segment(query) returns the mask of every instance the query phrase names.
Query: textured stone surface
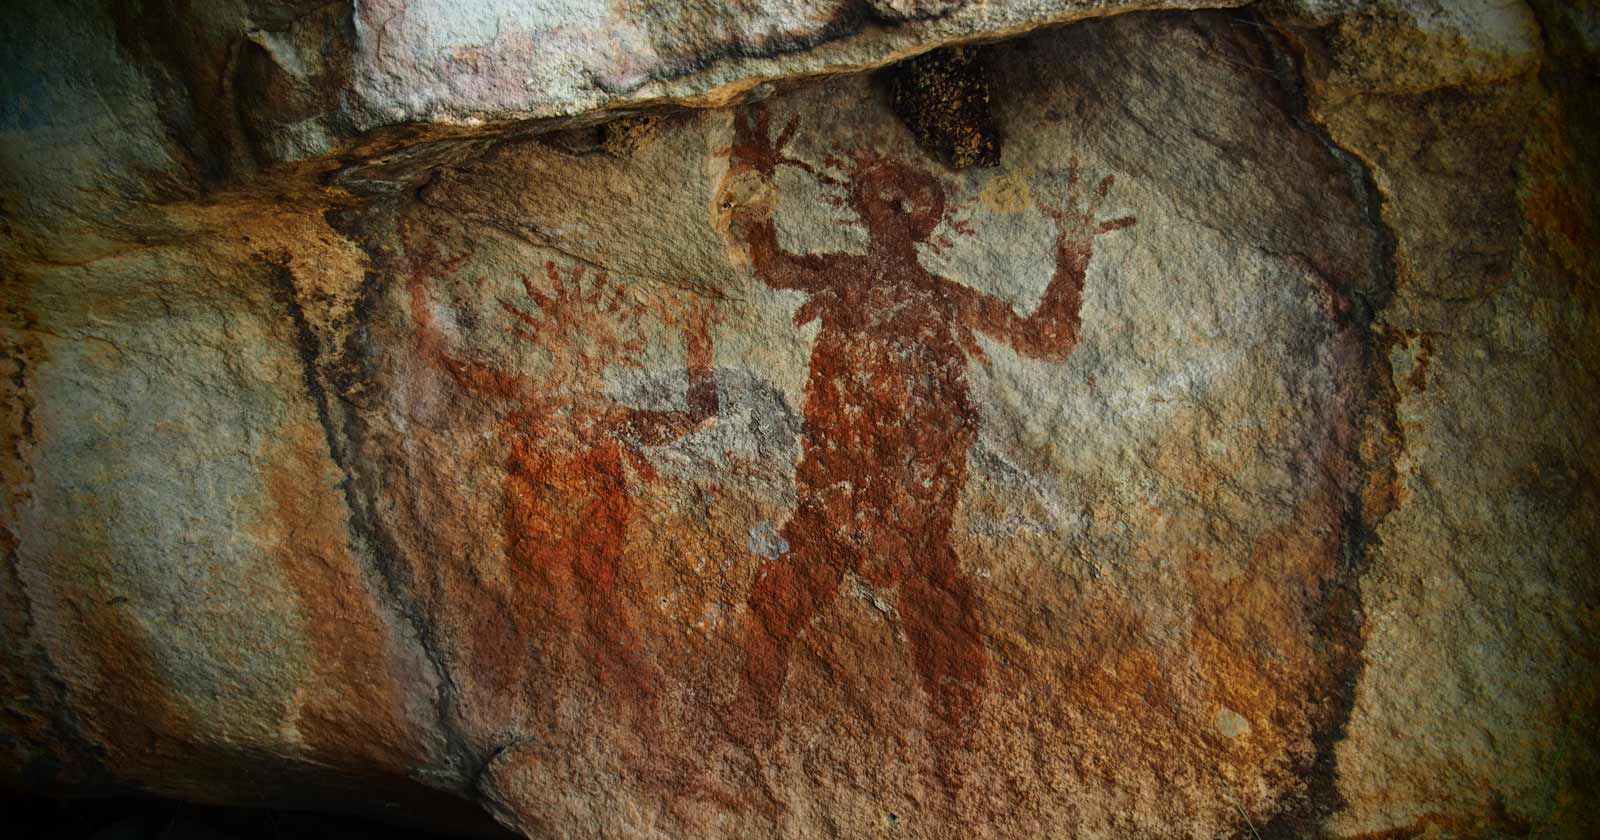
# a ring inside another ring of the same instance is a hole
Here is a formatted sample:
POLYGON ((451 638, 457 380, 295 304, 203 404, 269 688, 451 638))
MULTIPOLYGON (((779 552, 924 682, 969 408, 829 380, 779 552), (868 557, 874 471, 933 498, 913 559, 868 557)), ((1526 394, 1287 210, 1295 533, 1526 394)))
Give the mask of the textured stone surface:
MULTIPOLYGON (((1367 85, 1342 68, 1364 64, 1370 47, 1346 44, 1344 31, 1312 42, 1311 110, 1336 139, 1367 163, 1385 197, 1382 217, 1394 236, 1395 296, 1380 316, 1395 389, 1396 430, 1404 444, 1395 461, 1395 510, 1380 522, 1362 589, 1366 612, 1366 664, 1345 740, 1338 746, 1339 788, 1347 808, 1333 823, 1338 831, 1582 836, 1596 825, 1596 685, 1594 668, 1597 590, 1594 575, 1598 407, 1592 395, 1597 331, 1594 194, 1573 177, 1594 177, 1594 148, 1579 149, 1593 125, 1563 113, 1575 94, 1564 75, 1593 74, 1593 56, 1556 55, 1542 74, 1527 72, 1540 55, 1532 11, 1512 4, 1463 7, 1490 20, 1459 63, 1425 62, 1425 74, 1396 71, 1397 83, 1367 85)), ((1547 42, 1559 45, 1574 36, 1575 11, 1539 5, 1547 42)), ((1388 22, 1379 43, 1419 38, 1388 22)))
POLYGON ((7 12, 8 32, 57 32, 56 43, 8 37, 5 126, 2 369, 4 739, 9 783, 72 792, 127 785, 199 800, 339 805, 471 829, 458 799, 533 837, 1590 836, 1600 824, 1595 756, 1600 654, 1596 237, 1592 6, 1285 2, 1253 12, 1126 13, 972 48, 992 99, 976 117, 868 73, 763 87, 771 79, 867 67, 942 44, 1114 9, 1080 4, 909 3, 713 6, 227 4, 187 16, 166 4, 7 12), (949 170, 934 136, 995 138, 996 166, 949 170), (610 122, 500 124, 655 101, 716 107, 645 110, 610 122))
POLYGON ((958 0, 770 0, 734 4, 589 0, 470 0, 463 2, 368 0, 227 0, 203 3, 156 0, 19 0, 0 19, 0 34, 9 49, 0 72, 0 156, 15 187, 6 191, 7 237, 35 256, 74 262, 113 251, 130 232, 146 237, 169 233, 149 205, 244 181, 276 163, 402 147, 428 137, 480 135, 513 127, 518 120, 595 122, 607 110, 678 104, 717 105, 764 93, 785 80, 874 68, 947 43, 994 38, 1126 9, 1238 5, 1236 1, 1174 3, 1167 0, 1030 0, 999 3, 958 0), (364 137, 362 131, 400 125, 403 129, 364 137))
POLYGON ((1194 7, 1236 4, 1063 0, 991 3, 962 0, 769 0, 737 4, 622 3, 582 0, 556 2, 378 2, 361 2, 356 9, 352 89, 355 120, 368 125, 419 119, 442 121, 563 116, 595 108, 657 100, 722 101, 767 79, 874 67, 946 43, 1017 32, 1133 8, 1194 7))

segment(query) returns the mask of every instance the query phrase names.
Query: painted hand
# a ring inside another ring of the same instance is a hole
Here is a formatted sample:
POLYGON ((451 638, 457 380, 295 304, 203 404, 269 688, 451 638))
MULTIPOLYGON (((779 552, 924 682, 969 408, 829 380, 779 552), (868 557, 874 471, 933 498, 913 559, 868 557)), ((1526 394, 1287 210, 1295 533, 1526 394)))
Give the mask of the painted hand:
POLYGON ((770 180, 779 165, 791 165, 809 172, 814 171, 810 164, 789 155, 785 148, 793 138, 798 125, 798 117, 792 117, 776 137, 771 137, 770 116, 765 105, 758 104, 735 113, 735 140, 730 152, 736 167, 757 171, 770 180))
POLYGON ((1080 173, 1078 159, 1072 158, 1066 171, 1067 185, 1064 207, 1057 207, 1041 201, 1036 202, 1039 209, 1054 220, 1058 231, 1057 246, 1063 252, 1086 260, 1095 237, 1131 226, 1137 222, 1133 215, 1098 221, 1096 217, 1114 181, 1114 176, 1108 175, 1098 183, 1086 202, 1080 194, 1080 173))

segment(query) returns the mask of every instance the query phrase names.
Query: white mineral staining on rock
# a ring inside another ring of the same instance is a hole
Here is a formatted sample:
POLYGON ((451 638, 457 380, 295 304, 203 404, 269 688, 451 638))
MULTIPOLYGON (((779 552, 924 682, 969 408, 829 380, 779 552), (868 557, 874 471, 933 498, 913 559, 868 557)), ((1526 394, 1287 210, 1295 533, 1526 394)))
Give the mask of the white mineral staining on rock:
POLYGON ((1249 733, 1250 729, 1249 722, 1242 716, 1231 709, 1222 706, 1217 712, 1214 719, 1214 723, 1217 733, 1228 738, 1238 738, 1249 733))
POLYGON ((775 559, 789 552, 791 547, 786 540, 779 534, 771 521, 767 520, 761 520, 749 529, 749 547, 751 552, 769 560, 775 559))

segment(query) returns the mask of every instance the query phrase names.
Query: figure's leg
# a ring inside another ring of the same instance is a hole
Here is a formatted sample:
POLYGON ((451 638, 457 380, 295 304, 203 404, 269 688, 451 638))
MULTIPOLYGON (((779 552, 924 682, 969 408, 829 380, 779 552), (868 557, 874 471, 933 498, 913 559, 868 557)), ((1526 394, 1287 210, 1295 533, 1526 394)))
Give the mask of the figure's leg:
POLYGON ((617 592, 621 565, 620 533, 611 533, 614 523, 600 520, 593 523, 596 533, 592 543, 578 547, 572 561, 578 572, 578 583, 574 599, 583 616, 573 640, 591 669, 608 704, 620 715, 632 714, 639 736, 647 741, 655 738, 661 681, 660 671, 649 656, 635 629, 633 606, 617 592))
POLYGON ((787 676, 792 644, 817 613, 835 598, 852 555, 825 539, 826 523, 798 514, 781 531, 792 550, 786 555, 765 563, 750 596, 744 662, 738 694, 728 716, 735 735, 748 743, 769 744, 775 739, 780 697, 787 676))
POLYGON ((930 738, 934 743, 936 767, 948 790, 957 786, 950 753, 967 745, 967 734, 986 687, 988 660, 970 581, 960 572, 956 555, 943 534, 927 546, 924 565, 902 581, 899 608, 903 626, 913 645, 917 669, 934 718, 930 738))
POLYGON ((586 631, 598 649, 595 665, 603 687, 624 691, 629 695, 625 700, 642 709, 653 708, 657 700, 658 677, 657 669, 646 653, 633 625, 631 608, 614 598, 597 594, 587 599, 586 631))
POLYGON ((506 575, 514 590, 519 618, 548 626, 559 626, 570 632, 583 618, 574 596, 581 584, 575 560, 563 548, 564 542, 559 531, 551 527, 552 516, 544 490, 547 471, 531 449, 531 444, 521 432, 513 432, 512 451, 505 464, 507 473, 503 486, 504 518, 502 524, 507 564, 506 575))

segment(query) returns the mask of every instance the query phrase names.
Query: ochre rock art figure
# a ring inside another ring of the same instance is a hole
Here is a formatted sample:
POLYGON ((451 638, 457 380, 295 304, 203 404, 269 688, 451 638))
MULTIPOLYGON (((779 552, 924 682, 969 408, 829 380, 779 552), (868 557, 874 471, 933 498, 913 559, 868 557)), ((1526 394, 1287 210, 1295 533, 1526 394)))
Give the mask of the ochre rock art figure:
POLYGON ((731 238, 746 252, 755 275, 770 287, 803 291, 810 297, 794 316, 797 325, 820 320, 806 388, 803 453, 796 472, 797 507, 780 533, 792 551, 765 564, 749 597, 750 614, 740 686, 727 720, 736 737, 755 745, 772 743, 793 644, 820 610, 834 599, 848 571, 879 587, 899 587, 897 611, 934 718, 929 736, 946 746, 968 728, 986 685, 987 655, 972 590, 950 542, 951 525, 967 475, 967 454, 977 435, 977 415, 967 379, 968 356, 984 357, 973 335, 980 331, 1033 358, 1063 361, 1078 342, 1081 295, 1095 237, 1133 225, 1135 218, 1095 219, 1113 178, 1102 179, 1079 208, 1077 162, 1068 171, 1068 207, 1040 206, 1057 224, 1055 272, 1034 314, 1020 317, 1008 303, 928 272, 918 261, 917 249, 946 217, 946 196, 939 180, 927 171, 864 151, 833 163, 848 176, 841 181, 785 153, 795 122, 772 139, 763 108, 737 115, 729 169, 720 198, 731 238), (866 254, 796 255, 780 250, 771 208, 774 173, 781 164, 797 167, 840 189, 870 235, 866 254))
MULTIPOLYGON (((611 365, 638 366, 642 340, 630 329, 643 315, 643 307, 600 271, 585 278, 581 265, 564 274, 553 262, 544 265, 545 284, 521 276, 527 302, 499 301, 513 335, 542 349, 549 363, 539 376, 522 376, 450 351, 430 309, 429 283, 459 271, 466 257, 441 258, 417 235, 406 244, 413 265, 409 300, 420 346, 429 361, 443 368, 459 386, 504 407, 502 426, 509 447, 505 465, 503 527, 514 616, 501 616, 502 626, 484 631, 506 641, 489 661, 533 657, 537 634, 554 628, 591 664, 602 689, 622 694, 620 706, 634 708, 642 727, 654 727, 659 675, 640 644, 628 599, 618 592, 626 535, 634 504, 628 481, 628 465, 648 480, 655 474, 639 447, 669 443, 696 430, 719 411, 706 308, 693 303, 686 331, 688 384, 685 410, 641 410, 605 398, 602 376, 611 365)), ((505 693, 516 696, 515 686, 502 686, 505 693)))

